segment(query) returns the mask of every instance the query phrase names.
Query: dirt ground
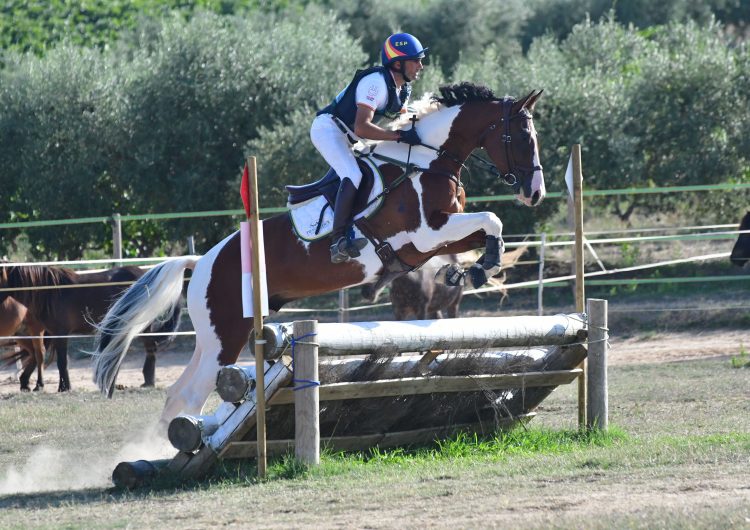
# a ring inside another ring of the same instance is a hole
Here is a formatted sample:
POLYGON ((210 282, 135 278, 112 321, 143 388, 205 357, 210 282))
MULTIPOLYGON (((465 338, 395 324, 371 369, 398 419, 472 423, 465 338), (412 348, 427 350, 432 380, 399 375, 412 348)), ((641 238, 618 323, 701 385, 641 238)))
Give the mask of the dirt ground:
MULTIPOLYGON (((606 465, 607 453, 594 453, 560 460, 561 473, 545 479, 521 480, 518 474, 501 466, 481 466, 460 472, 440 467, 413 476, 369 475, 367 481, 352 479, 339 486, 340 476, 288 485, 273 483, 253 487, 253 502, 260 510, 255 514, 266 528, 395 528, 580 528, 585 520, 585 527, 694 528, 750 528, 750 480, 746 462, 714 455, 698 463, 696 459, 667 466, 619 466, 616 470, 598 471, 591 466, 606 465), (597 512, 609 514, 604 524, 591 525, 589 514, 597 512), (279 508, 279 487, 284 491, 283 511, 279 508), (368 501, 377 490, 377 500, 368 501)), ((743 330, 717 330, 701 332, 665 332, 610 337, 610 366, 633 365, 734 357, 750 346, 750 334, 743 330)), ((91 502, 84 511, 106 511, 106 521, 120 517, 134 528, 168 527, 197 501, 204 507, 240 506, 247 503, 246 488, 216 488, 202 493, 178 493, 162 499, 158 496, 123 502, 91 502), (139 508, 133 513, 134 501, 139 508)), ((184 346, 159 354, 157 364, 157 387, 168 387, 181 374, 192 353, 184 346)), ((192 514, 190 528, 247 527, 246 521, 231 510, 202 509, 192 514)), ((141 370, 144 354, 136 349, 126 359, 117 382, 128 387, 138 387, 143 381, 141 370)), ((69 362, 73 391, 95 391, 90 361, 81 359, 69 362)), ((0 396, 18 392, 18 384, 13 378, 15 369, 0 370, 0 396)), ((56 391, 57 369, 50 366, 45 393, 56 391)), ((39 524, 51 515, 46 498, 39 497, 39 524)), ((22 513, 31 527, 37 515, 29 508, 22 513)), ((54 517, 68 517, 58 505, 54 517)), ((539 457, 542 464, 558 456, 539 457)))
MULTIPOLYGON (((624 337, 612 336, 610 340, 609 365, 660 363, 720 357, 728 358, 738 355, 743 346, 750 349, 750 333, 743 330, 713 330, 696 333, 678 332, 654 333, 624 337)), ((158 387, 166 387, 175 382, 187 364, 193 352, 184 348, 180 349, 174 348, 157 355, 156 383, 158 387)), ((118 384, 127 387, 137 387, 143 383, 142 368, 145 354, 134 347, 126 358, 118 378, 118 384)), ((88 359, 71 360, 69 364, 70 380, 74 389, 94 391, 96 387, 92 381, 92 370, 91 363, 88 359)), ((17 371, 12 367, 5 367, 0 372, 0 395, 18 391, 18 384, 15 379, 17 371)), ((58 378, 57 367, 53 364, 45 371, 45 392, 56 392, 58 378)), ((248 358, 243 354, 240 360, 248 358)), ((32 375, 32 388, 35 380, 32 375)))

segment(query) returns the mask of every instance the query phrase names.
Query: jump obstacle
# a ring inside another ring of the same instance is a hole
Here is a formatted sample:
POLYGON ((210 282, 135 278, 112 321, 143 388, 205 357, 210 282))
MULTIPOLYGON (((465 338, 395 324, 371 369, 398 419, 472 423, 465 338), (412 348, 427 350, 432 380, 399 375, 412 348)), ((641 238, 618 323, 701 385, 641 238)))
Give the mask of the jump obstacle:
MULTIPOLYGON (((607 350, 607 303, 603 300, 588 300, 588 312, 551 316, 465 318, 430 321, 392 322, 367 322, 335 324, 301 321, 290 324, 266 324, 263 328, 264 379, 268 455, 293 452, 300 462, 318 464, 321 446, 339 452, 431 442, 460 431, 483 434, 531 420, 538 405, 559 385, 572 382, 582 375, 581 365, 587 356, 589 427, 607 428, 606 354, 607 350)), ((168 437, 178 452, 172 460, 121 462, 113 472, 113 483, 119 487, 140 487, 165 472, 186 479, 203 477, 220 460, 256 457, 257 390, 255 365, 233 365, 222 368, 217 375, 217 392, 223 401, 210 416, 178 416, 170 423, 168 437)))

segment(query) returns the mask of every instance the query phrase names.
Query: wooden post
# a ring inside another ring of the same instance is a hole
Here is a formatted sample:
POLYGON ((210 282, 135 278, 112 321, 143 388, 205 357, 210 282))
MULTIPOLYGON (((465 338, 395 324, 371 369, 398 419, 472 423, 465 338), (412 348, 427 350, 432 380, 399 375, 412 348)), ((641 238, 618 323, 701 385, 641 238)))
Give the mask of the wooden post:
MULTIPOLYGON (((122 245, 122 239, 121 216, 119 213, 115 213, 112 217, 113 250, 113 258, 116 260, 121 260, 123 256, 122 245)), ((118 266, 122 263, 118 262, 116 263, 118 266)))
POLYGON ((249 171, 249 181, 251 194, 250 201, 250 216, 248 220, 250 224, 251 238, 254 243, 252 249, 252 259, 253 309, 255 347, 257 422, 256 426, 257 436, 257 460, 258 474, 260 478, 265 478, 267 469, 266 446, 266 427, 265 414, 266 410, 264 371, 264 352, 263 325, 260 253, 259 237, 260 225, 258 201, 257 169, 255 156, 247 157, 247 163, 249 171))
POLYGON ((349 294, 348 289, 340 289, 339 292, 339 307, 338 322, 343 323, 348 322, 349 318, 348 312, 349 308, 349 294))
POLYGON ((542 233, 540 241, 539 262, 538 276, 539 280, 538 289, 538 316, 543 316, 543 288, 545 256, 546 233, 542 233))
MULTIPOLYGON (((583 313, 585 306, 584 271, 583 215, 582 185, 581 144, 574 144, 572 151, 573 189, 575 237, 575 254, 574 258, 575 270, 575 296, 576 312, 583 313)), ((579 428, 583 429, 586 425, 586 373, 585 366, 585 360, 579 367, 583 369, 578 381, 578 418, 579 428)))
POLYGON ((300 462, 311 465, 318 465, 320 461, 319 390, 319 386, 313 382, 319 382, 317 332, 317 321, 299 321, 294 323, 293 330, 294 337, 307 337, 295 345, 294 362, 294 369, 295 389, 294 393, 295 415, 295 456, 300 462))
POLYGON ((607 301, 598 299, 588 299, 587 311, 589 318, 588 360, 587 364, 588 380, 588 411, 587 428, 592 429, 598 429, 606 431, 608 427, 608 387, 607 374, 608 328, 607 301))

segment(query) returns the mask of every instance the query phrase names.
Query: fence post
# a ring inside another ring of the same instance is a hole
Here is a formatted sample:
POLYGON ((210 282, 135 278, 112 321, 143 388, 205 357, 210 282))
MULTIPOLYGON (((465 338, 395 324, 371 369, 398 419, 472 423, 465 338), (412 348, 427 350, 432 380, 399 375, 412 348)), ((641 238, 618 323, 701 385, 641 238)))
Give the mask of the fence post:
POLYGON ((539 280, 538 289, 538 316, 543 316, 543 288, 545 257, 546 231, 541 234, 540 244, 538 276, 539 280))
MULTIPOLYGON (((112 217, 113 250, 113 258, 116 260, 121 260, 123 256, 122 247, 122 238, 121 215, 118 213, 114 213, 112 217)), ((121 265, 118 262, 117 265, 121 265)))
POLYGON ((589 326, 587 374, 588 405, 587 422, 587 427, 591 429, 608 430, 608 393, 607 370, 608 336, 608 329, 607 300, 595 299, 587 299, 587 310, 589 321, 589 326))
POLYGON ((349 305, 349 293, 348 289, 340 289, 338 295, 339 293, 339 300, 338 323, 344 323, 349 321, 348 317, 349 305))
MULTIPOLYGON (((583 240, 584 236, 583 229, 583 207, 582 190, 583 186, 581 158, 581 144, 574 144, 571 153, 573 209, 573 219, 575 234, 575 242, 573 263, 575 268, 575 301, 576 311, 580 313, 584 312, 585 308, 584 265, 583 240)), ((587 426, 586 415, 587 410, 586 401, 587 395, 586 362, 585 359, 580 366, 583 370, 578 379, 578 421, 580 430, 587 426)))
POLYGON ((191 235, 187 237, 187 249, 188 255, 195 255, 195 240, 193 235, 191 235))
POLYGON ((320 440, 319 407, 317 323, 315 320, 295 321, 293 325, 293 336, 300 341, 295 344, 293 373, 295 413, 295 456, 300 462, 311 465, 318 465, 320 461, 320 440))

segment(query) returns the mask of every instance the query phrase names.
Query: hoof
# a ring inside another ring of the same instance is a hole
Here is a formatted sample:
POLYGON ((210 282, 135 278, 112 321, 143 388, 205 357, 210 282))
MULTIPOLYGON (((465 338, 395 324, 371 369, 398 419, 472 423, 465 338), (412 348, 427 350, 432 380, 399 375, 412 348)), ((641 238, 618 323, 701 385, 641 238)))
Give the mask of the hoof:
POLYGON ((71 390, 71 388, 69 384, 60 384, 58 387, 58 392, 66 392, 71 390))
POLYGON ((155 387, 155 383, 153 382, 145 382, 140 386, 143 388, 151 388, 155 387))
POLYGON ((469 270, 469 275, 471 283, 474 288, 478 288, 485 284, 488 278, 485 269, 481 266, 475 263, 469 270))
POLYGON ((32 390, 27 386, 21 386, 20 389, 21 392, 29 392, 32 390))
POLYGON ((33 390, 34 392, 43 391, 44 389, 44 385, 41 385, 37 384, 33 390))

